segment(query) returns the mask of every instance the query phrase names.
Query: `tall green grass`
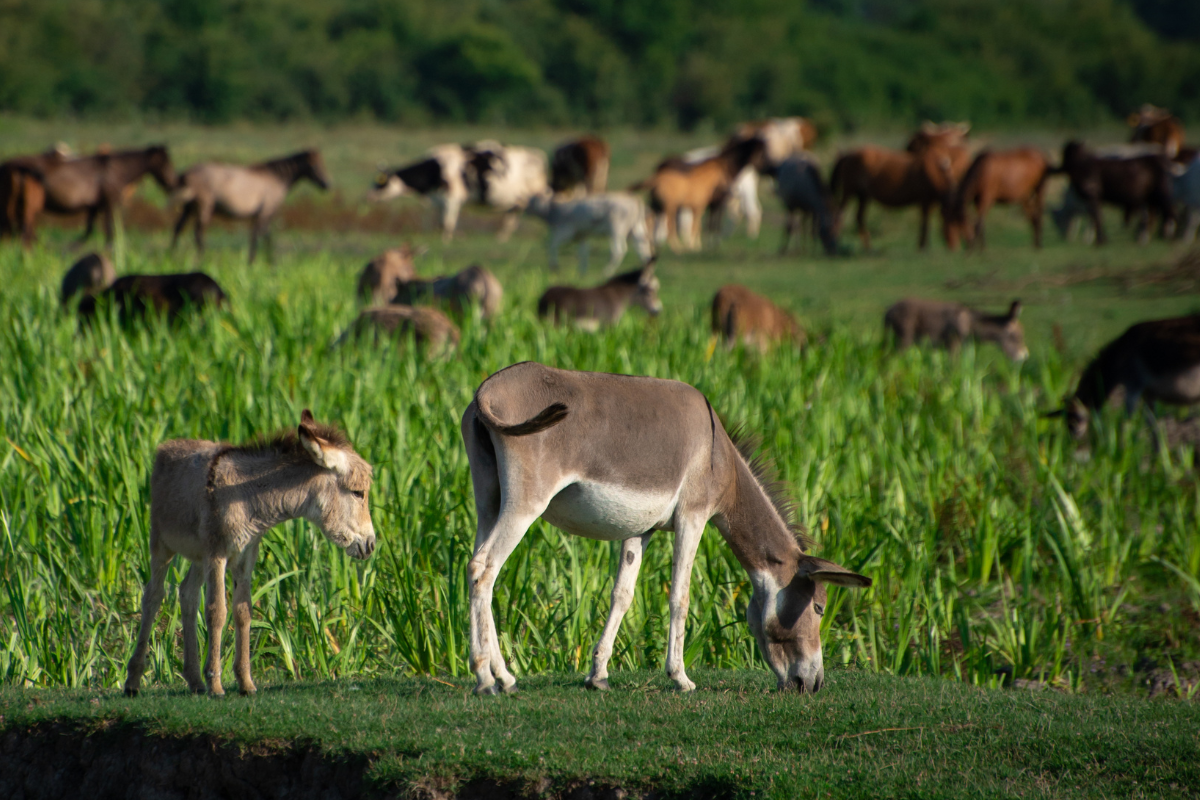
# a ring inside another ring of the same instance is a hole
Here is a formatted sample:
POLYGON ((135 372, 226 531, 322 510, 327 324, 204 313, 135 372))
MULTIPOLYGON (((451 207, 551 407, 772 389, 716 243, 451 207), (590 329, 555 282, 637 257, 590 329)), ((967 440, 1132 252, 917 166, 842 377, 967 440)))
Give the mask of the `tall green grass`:
MULTIPOLYGON (((371 561, 354 563, 305 522, 287 523, 266 535, 254 581, 253 670, 264 681, 363 674, 466 673, 466 565, 474 535, 473 501, 457 423, 476 386, 496 369, 529 358, 559 367, 671 377, 697 385, 729 424, 743 423, 763 438, 823 555, 875 579, 867 592, 833 590, 823 624, 827 663, 996 684, 1000 672, 1078 687, 1099 648, 1132 641, 1131 602, 1152 591, 1200 609, 1200 492, 1190 451, 1153 451, 1148 437, 1106 416, 1086 457, 1038 412, 1070 389, 1076 369, 1042 341, 1032 341, 1030 362, 1013 366, 992 349, 968 347, 957 357, 918 348, 892 357, 880 350, 878 329, 834 324, 810 350, 758 354, 710 348, 705 308, 678 303, 653 322, 634 310, 614 329, 595 335, 542 325, 531 310, 544 278, 512 267, 503 273, 509 304, 491 327, 467 323, 458 355, 435 363, 392 346, 328 347, 354 313, 352 268, 328 255, 289 256, 275 267, 243 268, 238 255, 214 256, 207 267, 234 298, 230 311, 209 313, 172 329, 158 321, 128 332, 104 320, 86 335, 59 308, 52 287, 63 261, 53 252, 0 254, 0 479, 0 681, 49 686, 118 686, 137 626, 141 584, 147 572, 148 475, 156 443, 171 436, 237 440, 296 423, 302 407, 345 427, 358 450, 377 468, 372 510, 381 544, 371 561)), ((608 609, 616 546, 572 537, 538 521, 501 572, 495 606, 503 646, 517 672, 584 670, 608 609)), ((720 536, 710 529, 696 559, 686 658, 693 665, 741 669, 760 665, 744 620, 749 584, 720 536)), ((665 652, 671 534, 654 537, 614 654, 614 668, 661 667, 665 652)), ((152 640, 148 680, 180 685, 179 604, 169 595, 152 640)), ((128 270, 166 271, 179 268, 131 246, 128 270)), ((185 570, 178 564, 168 579, 173 589, 185 570)))

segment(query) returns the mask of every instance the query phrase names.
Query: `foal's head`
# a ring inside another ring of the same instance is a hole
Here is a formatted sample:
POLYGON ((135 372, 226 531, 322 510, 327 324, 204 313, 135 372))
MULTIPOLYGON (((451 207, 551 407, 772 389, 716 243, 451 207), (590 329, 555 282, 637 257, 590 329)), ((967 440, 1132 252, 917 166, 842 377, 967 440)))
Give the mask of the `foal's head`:
POLYGON ((307 518, 319 527, 329 540, 345 550, 353 558, 366 560, 375 550, 376 538, 368 506, 368 497, 372 479, 372 467, 357 454, 345 436, 336 428, 316 423, 309 410, 304 409, 297 432, 298 441, 305 456, 319 468, 308 483, 309 497, 307 518))

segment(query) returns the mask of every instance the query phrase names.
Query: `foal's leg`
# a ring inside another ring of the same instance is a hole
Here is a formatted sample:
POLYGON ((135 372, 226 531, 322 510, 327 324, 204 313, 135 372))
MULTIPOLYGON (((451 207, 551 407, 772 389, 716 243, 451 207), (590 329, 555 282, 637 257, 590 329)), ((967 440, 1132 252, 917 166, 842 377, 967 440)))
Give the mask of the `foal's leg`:
POLYGON ((649 539, 651 532, 625 540, 622 544, 620 559, 612 593, 611 609, 600 639, 594 650, 592 670, 585 682, 587 688, 601 690, 610 689, 607 681, 608 667, 616 637, 623 617, 632 603, 645 545, 649 539))
POLYGON ((197 616, 200 604, 200 594, 204 579, 204 569, 201 562, 193 562, 179 588, 179 597, 181 609, 181 625, 184 651, 183 674, 191 693, 202 694, 207 690, 201 674, 197 622, 197 616))
POLYGON ((144 587, 139 631, 133 655, 128 664, 124 693, 131 697, 138 695, 141 678, 144 672, 149 637, 154 624, 164 596, 164 582, 167 570, 174 555, 165 545, 159 543, 151 546, 151 563, 150 576, 144 587))
POLYGON ((666 668, 669 677, 673 679, 682 691, 687 692, 694 690, 696 685, 685 675, 684 654, 685 631, 690 594, 691 573, 699 543, 704 530, 705 520, 683 518, 678 524, 675 536, 671 587, 669 598, 669 613, 670 617, 666 668))
POLYGON ((246 548, 233 572, 233 611, 235 626, 235 658, 234 667, 240 693, 244 695, 252 695, 257 691, 250 674, 250 648, 252 572, 257 558, 258 543, 256 542, 246 548))
POLYGON ((206 582, 206 622, 208 627, 209 641, 204 670, 209 692, 213 697, 224 697, 221 677, 221 639, 227 616, 225 589, 225 578, 226 558, 210 557, 205 564, 206 582))

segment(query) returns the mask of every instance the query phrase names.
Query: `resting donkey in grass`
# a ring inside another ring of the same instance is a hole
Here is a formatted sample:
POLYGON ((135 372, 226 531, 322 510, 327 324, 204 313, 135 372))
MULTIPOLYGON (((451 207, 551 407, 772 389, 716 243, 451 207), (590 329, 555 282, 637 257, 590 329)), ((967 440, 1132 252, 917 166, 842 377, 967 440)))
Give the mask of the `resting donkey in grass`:
POLYGON ((820 623, 826 601, 825 584, 867 588, 872 580, 826 560, 805 554, 809 542, 790 520, 791 508, 764 477, 762 465, 750 460, 726 432, 706 398, 690 385, 671 380, 558 370, 528 361, 497 372, 482 383, 462 418, 462 431, 470 464, 478 521, 474 555, 468 563, 471 667, 477 677, 476 694, 512 692, 516 685, 500 650, 491 604, 497 572, 538 516, 567 532, 594 539, 623 542, 610 614, 594 652, 587 687, 607 690, 607 667, 619 625, 631 602, 644 547, 655 530, 675 531, 666 669, 683 692, 696 688, 685 673, 683 653, 691 571, 704 526, 711 519, 750 576, 754 590, 746 619, 781 687, 817 692, 823 681, 820 623))
POLYGON ((164 596, 164 577, 176 553, 192 562, 179 589, 184 650, 184 676, 192 692, 223 696, 221 677, 221 639, 226 620, 225 569, 232 571, 235 630, 235 675, 242 695, 256 692, 250 673, 251 577, 263 533, 288 519, 306 518, 320 528, 326 537, 356 559, 367 559, 375 549, 376 539, 367 501, 373 472, 338 428, 316 423, 306 408, 297 429, 239 446, 207 441, 177 439, 162 443, 157 450, 151 481, 150 577, 145 586, 138 640, 128 668, 124 694, 135 697, 139 690, 150 633, 164 596), (206 585, 206 616, 209 644, 201 680, 196 619, 201 583, 206 585))

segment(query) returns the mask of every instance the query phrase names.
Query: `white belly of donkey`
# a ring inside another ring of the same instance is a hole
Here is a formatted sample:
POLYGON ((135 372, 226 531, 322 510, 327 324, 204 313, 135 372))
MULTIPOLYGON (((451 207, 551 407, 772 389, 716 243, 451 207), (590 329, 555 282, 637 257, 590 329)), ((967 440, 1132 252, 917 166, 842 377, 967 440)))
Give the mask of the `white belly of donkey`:
POLYGON ((657 529, 668 529, 679 494, 642 491, 631 487, 581 481, 567 486, 554 497, 542 515, 543 519, 569 533, 599 540, 622 540, 657 529))

